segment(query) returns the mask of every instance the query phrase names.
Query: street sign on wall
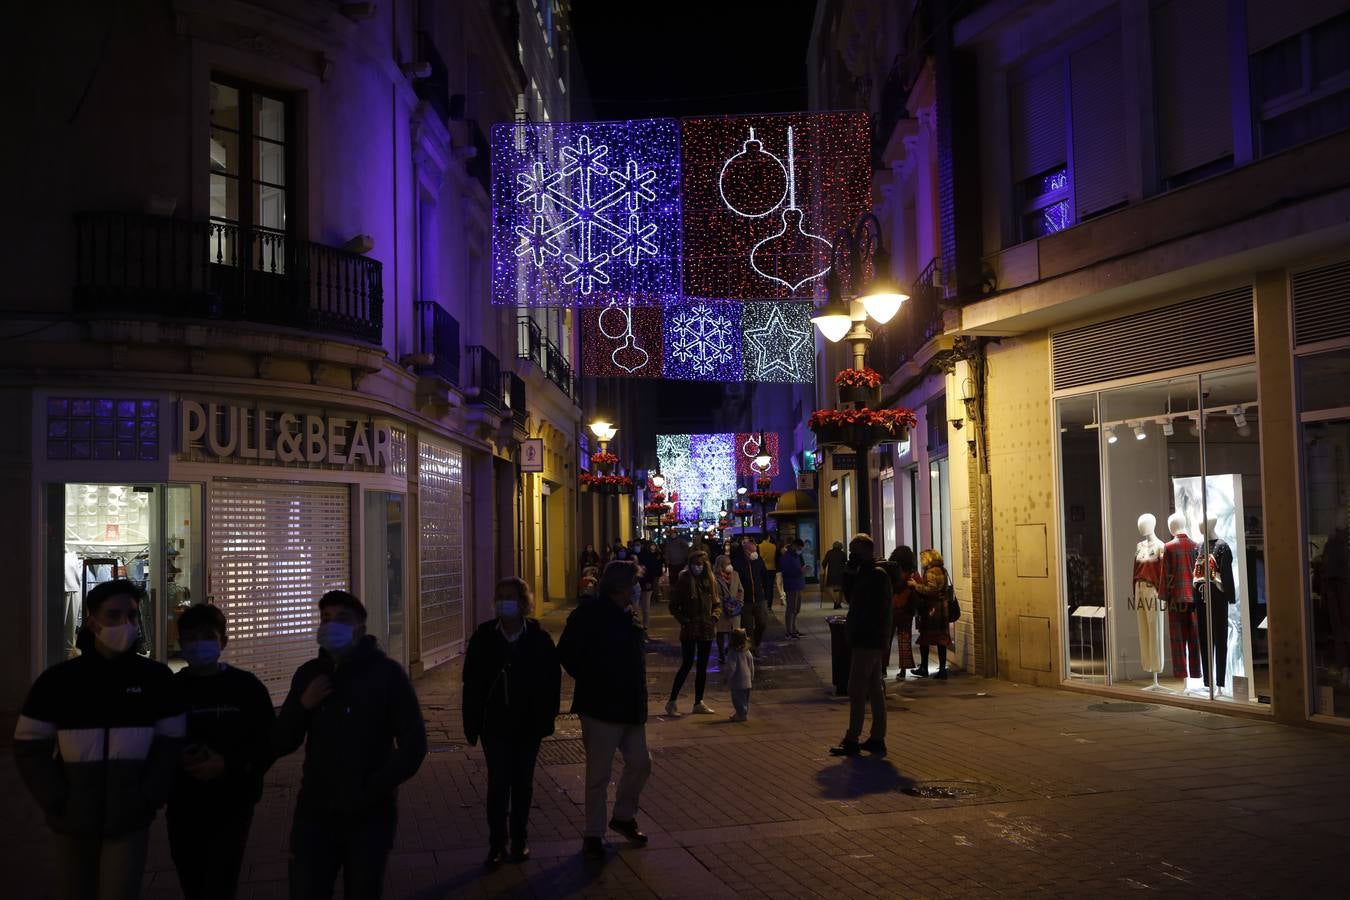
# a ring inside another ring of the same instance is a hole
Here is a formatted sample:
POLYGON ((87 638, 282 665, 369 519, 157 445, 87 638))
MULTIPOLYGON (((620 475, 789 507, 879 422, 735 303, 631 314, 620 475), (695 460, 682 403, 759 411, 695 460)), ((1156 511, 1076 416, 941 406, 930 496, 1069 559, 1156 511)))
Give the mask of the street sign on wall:
POLYGON ((542 473, 544 469, 544 450, 542 438, 530 438, 521 442, 521 471, 525 473, 542 473))

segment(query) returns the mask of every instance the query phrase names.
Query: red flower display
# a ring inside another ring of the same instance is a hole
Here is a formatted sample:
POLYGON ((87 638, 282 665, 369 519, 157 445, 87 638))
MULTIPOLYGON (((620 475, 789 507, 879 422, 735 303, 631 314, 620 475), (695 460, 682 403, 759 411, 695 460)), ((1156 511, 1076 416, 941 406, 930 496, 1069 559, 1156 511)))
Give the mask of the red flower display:
POLYGON ((749 492, 746 496, 751 502, 766 505, 776 502, 781 495, 781 492, 768 490, 749 492))
POLYGON ((756 487, 762 490, 766 490, 770 488, 772 484, 772 480, 771 477, 761 476, 756 479, 756 487))
POLYGON ((599 467, 603 467, 615 465, 619 462, 617 455, 607 452, 595 452, 590 459, 592 465, 599 467))
POLYGON ((835 384, 841 387, 875 389, 879 388, 883 380, 880 373, 870 368, 856 369, 850 368, 839 371, 834 380, 835 384))
POLYGON ((663 515, 671 510, 670 505, 662 502, 650 502, 645 505, 644 510, 647 515, 652 516, 658 516, 663 515))
POLYGON ((823 428, 857 426, 875 426, 884 427, 893 434, 904 428, 912 428, 916 423, 916 417, 911 410, 901 408, 876 410, 864 409, 832 409, 818 410, 811 415, 808 421, 808 427, 817 432, 823 428))
POLYGON ((593 490, 610 491, 617 493, 628 493, 632 491, 634 486, 631 478, 627 476, 615 475, 592 475, 588 473, 582 473, 579 477, 580 486, 593 490))

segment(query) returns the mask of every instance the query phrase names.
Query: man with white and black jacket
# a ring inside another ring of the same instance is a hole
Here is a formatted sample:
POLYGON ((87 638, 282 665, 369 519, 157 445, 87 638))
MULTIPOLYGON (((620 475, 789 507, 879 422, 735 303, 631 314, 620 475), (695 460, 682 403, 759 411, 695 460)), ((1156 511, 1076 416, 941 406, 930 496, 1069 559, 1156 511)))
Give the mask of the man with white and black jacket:
POLYGON ((15 757, 21 777, 44 812, 56 838, 61 897, 65 898, 139 898, 151 822, 166 800, 177 771, 185 723, 184 707, 168 667, 138 654, 141 635, 140 605, 145 593, 129 580, 113 580, 94 587, 84 601, 85 620, 76 643, 81 655, 43 671, 27 695, 15 732, 15 757))

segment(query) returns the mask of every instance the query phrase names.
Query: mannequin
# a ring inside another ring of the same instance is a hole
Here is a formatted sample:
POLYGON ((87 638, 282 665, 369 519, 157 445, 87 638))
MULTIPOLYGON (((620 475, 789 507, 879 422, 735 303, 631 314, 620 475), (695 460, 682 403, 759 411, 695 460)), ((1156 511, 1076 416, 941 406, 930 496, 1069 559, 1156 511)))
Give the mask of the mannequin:
POLYGON ((1208 517, 1205 524, 1205 538, 1210 552, 1208 557, 1209 571, 1205 571, 1205 557, 1198 558, 1194 575, 1197 622, 1202 632, 1207 631, 1209 635, 1201 634, 1203 678, 1206 688, 1212 683, 1222 690, 1225 686, 1229 622, 1228 606, 1236 602, 1236 594, 1233 579, 1233 554, 1228 544, 1215 533, 1217 518, 1208 517))
POLYGON ((1156 516, 1145 512, 1137 520, 1138 530, 1142 539, 1136 546, 1133 570, 1133 602, 1138 620, 1141 660, 1142 667, 1153 674, 1153 684, 1148 690, 1161 690, 1157 675, 1163 669, 1164 627, 1162 609, 1164 601, 1165 572, 1164 568, 1165 546, 1155 533, 1156 516))
MULTIPOLYGON (((1199 678, 1201 674, 1199 637, 1196 625, 1192 579, 1200 547, 1189 537, 1185 516, 1178 512, 1168 517, 1168 529, 1173 538, 1165 545, 1165 573, 1168 622, 1171 644, 1173 676, 1185 679, 1199 678)), ((1198 688, 1199 684, 1192 685, 1188 681, 1187 689, 1198 688)))

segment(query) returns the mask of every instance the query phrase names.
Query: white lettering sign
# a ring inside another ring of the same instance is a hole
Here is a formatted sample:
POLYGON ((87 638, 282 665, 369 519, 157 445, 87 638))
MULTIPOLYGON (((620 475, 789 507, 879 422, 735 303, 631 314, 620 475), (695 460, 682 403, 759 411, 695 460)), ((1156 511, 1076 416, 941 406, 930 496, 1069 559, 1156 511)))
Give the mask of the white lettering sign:
POLYGON ((392 444, 390 428, 362 419, 281 412, 264 407, 202 402, 185 399, 179 401, 179 453, 197 452, 220 458, 275 460, 279 462, 362 466, 388 469, 392 444))

